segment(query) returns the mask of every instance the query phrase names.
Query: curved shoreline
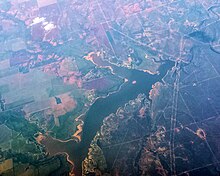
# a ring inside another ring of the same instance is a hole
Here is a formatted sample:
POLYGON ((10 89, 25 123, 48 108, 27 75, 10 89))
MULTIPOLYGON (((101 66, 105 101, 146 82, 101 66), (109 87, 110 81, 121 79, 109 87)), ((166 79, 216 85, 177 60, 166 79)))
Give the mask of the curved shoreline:
MULTIPOLYGON (((77 143, 76 140, 72 139, 64 141, 57 139, 49 138, 53 140, 48 142, 54 143, 57 149, 57 153, 64 153, 68 156, 68 160, 74 164, 74 173, 77 175, 81 175, 81 165, 88 152, 88 149, 92 140, 101 126, 104 118, 111 113, 117 111, 118 108, 122 106, 130 100, 134 99, 138 94, 142 93, 147 94, 152 89, 152 85, 157 82, 162 80, 162 79, 166 74, 168 70, 174 66, 173 61, 167 61, 159 67, 159 73, 161 74, 156 75, 152 75, 148 73, 141 71, 135 70, 131 70, 126 68, 118 67, 110 64, 106 66, 111 66, 117 76, 120 76, 129 80, 130 81, 122 83, 120 87, 117 91, 111 92, 106 96, 98 97, 86 112, 78 117, 79 119, 83 116, 86 116, 83 122, 83 128, 81 141, 77 143), (136 81, 136 84, 132 84, 133 81, 136 81), (62 151, 59 150, 61 145, 62 151)), ((54 152, 54 148, 51 148, 49 143, 46 147, 49 152, 52 151, 54 152)))

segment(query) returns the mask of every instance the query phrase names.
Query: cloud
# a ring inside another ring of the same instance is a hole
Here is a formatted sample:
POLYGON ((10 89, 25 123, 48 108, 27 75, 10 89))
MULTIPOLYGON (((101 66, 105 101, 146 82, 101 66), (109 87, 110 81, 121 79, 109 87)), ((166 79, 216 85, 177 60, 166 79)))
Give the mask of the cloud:
POLYGON ((44 22, 45 22, 45 18, 43 17, 35 17, 37 18, 33 19, 33 21, 31 25, 29 26, 32 26, 36 24, 38 24, 44 22))
POLYGON ((49 31, 57 27, 52 23, 49 23, 45 25, 44 28, 46 31, 49 31))

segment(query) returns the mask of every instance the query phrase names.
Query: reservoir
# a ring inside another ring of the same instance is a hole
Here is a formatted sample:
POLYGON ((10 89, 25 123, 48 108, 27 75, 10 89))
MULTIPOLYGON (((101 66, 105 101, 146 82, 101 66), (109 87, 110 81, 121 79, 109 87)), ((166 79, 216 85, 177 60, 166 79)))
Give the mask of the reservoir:
POLYGON ((81 164, 84 159, 87 155, 90 144, 97 132, 100 128, 105 117, 112 113, 115 113, 119 107, 123 107, 125 103, 126 103, 130 100, 134 99, 141 93, 148 95, 151 89, 152 89, 152 85, 161 80, 166 74, 168 70, 174 66, 174 62, 170 61, 166 61, 160 66, 158 75, 152 75, 148 73, 141 71, 119 67, 103 61, 93 61, 101 66, 110 66, 115 74, 122 77, 127 78, 129 81, 123 84, 120 91, 114 93, 104 98, 98 98, 95 102, 90 108, 86 115, 83 128, 82 139, 80 143, 76 143, 75 141, 62 142, 48 138, 44 143, 46 147, 51 154, 55 154, 61 152, 67 153, 69 156, 69 160, 74 162, 74 171, 77 175, 81 175, 81 164), (135 80, 135 84, 131 83, 135 80))

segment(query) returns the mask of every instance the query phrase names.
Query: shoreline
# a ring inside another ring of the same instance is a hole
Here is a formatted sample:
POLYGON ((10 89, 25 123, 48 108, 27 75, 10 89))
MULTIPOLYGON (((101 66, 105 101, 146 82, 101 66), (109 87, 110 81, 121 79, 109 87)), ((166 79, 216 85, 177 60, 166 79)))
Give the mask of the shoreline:
POLYGON ((80 135, 81 140, 72 139, 64 140, 57 139, 47 136, 51 139, 46 147, 48 152, 59 154, 60 153, 66 153, 68 157, 68 160, 72 162, 73 169, 75 174, 80 176, 82 162, 86 156, 89 147, 91 142, 98 130, 102 124, 105 117, 109 114, 116 111, 120 107, 134 98, 141 93, 147 94, 152 89, 152 85, 157 82, 162 80, 165 75, 166 75, 167 71, 173 67, 173 63, 172 65, 170 60, 161 65, 159 70, 158 70, 160 74, 154 75, 141 71, 123 68, 114 66, 114 70, 118 73, 117 76, 123 76, 124 82, 119 86, 118 90, 111 92, 104 96, 97 97, 92 104, 91 104, 86 112, 78 116, 75 120, 80 121, 80 123, 76 126, 82 125, 82 132, 80 127, 74 134, 80 135), (56 145, 57 150, 54 150, 54 148, 50 148, 51 143, 56 143, 55 147, 56 145), (127 75, 129 80, 127 82, 127 75), (60 149, 59 146, 63 146, 60 149), (128 96, 125 94, 129 93, 128 96))

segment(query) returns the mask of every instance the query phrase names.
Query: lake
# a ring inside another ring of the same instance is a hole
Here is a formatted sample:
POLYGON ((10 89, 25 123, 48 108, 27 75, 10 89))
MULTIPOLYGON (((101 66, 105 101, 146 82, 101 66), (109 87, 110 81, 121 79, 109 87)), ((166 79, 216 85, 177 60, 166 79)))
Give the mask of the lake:
POLYGON ((61 152, 67 153, 69 156, 69 160, 73 161, 75 166, 74 167, 74 173, 77 175, 81 175, 81 164, 84 159, 87 155, 90 144, 97 132, 100 128, 105 117, 112 113, 116 112, 118 108, 123 106, 130 100, 134 99, 141 93, 148 95, 151 89, 152 89, 152 85, 161 80, 166 74, 168 70, 174 66, 174 62, 170 61, 166 61, 160 66, 159 71, 160 74, 156 75, 152 75, 148 73, 141 71, 130 69, 125 68, 116 66, 104 61, 98 60, 93 61, 100 66, 110 66, 115 74, 122 77, 127 78, 129 81, 123 84, 120 91, 114 93, 104 98, 100 98, 96 100, 94 104, 90 107, 89 111, 86 113, 85 118, 81 142, 77 143, 74 141, 63 142, 55 140, 49 137, 44 143, 47 149, 51 154, 55 154, 61 152), (135 80, 135 84, 131 83, 135 80))

